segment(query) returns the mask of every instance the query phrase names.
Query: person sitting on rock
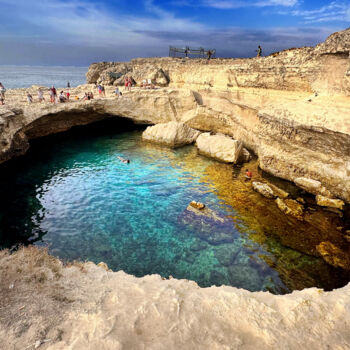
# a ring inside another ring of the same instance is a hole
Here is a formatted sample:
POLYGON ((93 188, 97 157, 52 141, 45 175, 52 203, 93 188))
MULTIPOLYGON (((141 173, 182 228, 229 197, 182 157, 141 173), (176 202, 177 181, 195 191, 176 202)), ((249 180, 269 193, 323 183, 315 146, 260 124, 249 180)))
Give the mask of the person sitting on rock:
POLYGON ((93 93, 91 92, 89 92, 88 95, 90 98, 91 99, 95 98, 94 97, 93 93))
POLYGON ((64 97, 64 93, 65 92, 61 91, 59 97, 59 102, 61 103, 65 103, 67 100, 65 96, 64 97))
POLYGON ((118 97, 122 96, 122 94, 118 87, 116 87, 115 90, 115 95, 118 97))
POLYGON ((252 178, 252 172, 248 169, 244 170, 246 171, 245 176, 246 180, 251 180, 252 178))

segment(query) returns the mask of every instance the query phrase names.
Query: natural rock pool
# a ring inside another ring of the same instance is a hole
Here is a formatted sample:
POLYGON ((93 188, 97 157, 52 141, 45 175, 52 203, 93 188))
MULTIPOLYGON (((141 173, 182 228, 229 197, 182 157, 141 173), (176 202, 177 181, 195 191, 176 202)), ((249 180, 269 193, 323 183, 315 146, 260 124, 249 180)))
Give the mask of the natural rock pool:
MULTIPOLYGON (((314 286, 331 289, 345 285, 350 279, 348 272, 330 266, 317 256, 316 245, 326 239, 339 245, 343 244, 341 236, 336 229, 340 219, 335 215, 313 210, 302 223, 281 213, 274 202, 254 192, 249 183, 244 182, 241 168, 217 162, 198 155, 195 147, 189 146, 173 150, 140 141, 142 131, 119 130, 115 123, 87 127, 34 142, 28 155, 1 166, 0 247, 5 248, 31 243, 48 246, 50 253, 68 261, 78 260, 104 261, 112 270, 121 270, 137 276, 157 273, 164 277, 184 278, 196 281, 202 287, 214 285, 230 285, 254 291, 268 290, 274 293, 283 293, 314 286), (201 201, 215 213, 215 218, 198 215, 186 209, 191 200, 201 201), (117 156, 130 158, 130 164, 123 164, 117 156)), ((257 171, 257 163, 254 159, 248 166, 257 177, 265 176, 257 171)), ((281 184, 291 191, 297 191, 288 184, 281 184)))

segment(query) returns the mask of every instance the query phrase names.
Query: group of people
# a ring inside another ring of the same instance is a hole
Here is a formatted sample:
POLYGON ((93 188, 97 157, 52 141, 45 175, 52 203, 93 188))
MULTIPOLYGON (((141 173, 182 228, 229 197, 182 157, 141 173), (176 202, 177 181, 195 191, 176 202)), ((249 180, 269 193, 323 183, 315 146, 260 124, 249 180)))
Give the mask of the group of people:
POLYGON ((83 100, 85 101, 94 99, 94 96, 92 92, 85 92, 85 94, 83 100))
POLYGON ((125 90, 130 91, 131 91, 132 83, 132 78, 130 77, 125 77, 124 82, 125 90))

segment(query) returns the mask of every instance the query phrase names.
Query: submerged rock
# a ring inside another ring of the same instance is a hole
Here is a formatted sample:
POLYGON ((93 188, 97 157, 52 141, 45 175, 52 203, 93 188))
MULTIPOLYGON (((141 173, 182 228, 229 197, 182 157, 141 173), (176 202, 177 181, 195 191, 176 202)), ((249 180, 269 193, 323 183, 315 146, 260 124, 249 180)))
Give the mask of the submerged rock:
POLYGON ((342 210, 344 209, 344 205, 345 205, 344 201, 343 201, 339 199, 332 199, 321 195, 317 195, 316 198, 317 205, 326 207, 339 209, 342 210))
POLYGON ((330 242, 326 241, 319 244, 316 248, 323 258, 327 263, 333 266, 342 268, 348 270, 350 270, 350 255, 349 253, 342 250, 330 242))
POLYGON ((264 197, 269 198, 271 199, 276 197, 276 196, 270 186, 266 184, 260 182, 254 181, 252 184, 253 189, 263 195, 264 197))
POLYGON ((285 213, 285 214, 290 215, 301 221, 303 221, 303 215, 304 209, 303 205, 302 205, 296 201, 291 199, 287 199, 283 200, 280 198, 276 198, 276 203, 279 209, 285 213))
POLYGON ((230 163, 237 163, 242 149, 242 142, 232 139, 231 137, 220 134, 214 135, 210 135, 210 133, 203 133, 198 137, 196 141, 196 145, 200 153, 223 162, 230 163))
POLYGON ((199 131, 191 128, 182 122, 177 122, 173 121, 168 123, 162 123, 149 127, 143 132, 142 137, 145 140, 154 142, 172 147, 178 147, 195 142, 200 133, 199 131))
POLYGON ((206 207, 203 209, 197 209, 189 205, 182 215, 179 218, 179 222, 186 227, 190 227, 197 237, 209 243, 209 244, 216 245, 224 243, 229 243, 233 242, 234 238, 235 232, 233 232, 232 221, 225 217, 221 216, 212 210, 206 207))

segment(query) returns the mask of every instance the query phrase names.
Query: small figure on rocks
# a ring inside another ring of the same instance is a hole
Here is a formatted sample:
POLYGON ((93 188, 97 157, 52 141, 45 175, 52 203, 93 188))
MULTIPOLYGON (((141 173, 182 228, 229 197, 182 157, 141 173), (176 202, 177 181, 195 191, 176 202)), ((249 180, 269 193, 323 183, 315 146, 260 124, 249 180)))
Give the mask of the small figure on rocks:
POLYGON ((50 89, 49 93, 50 95, 50 101, 51 103, 55 103, 56 101, 57 92, 54 86, 53 85, 50 89))
POLYGON ((45 101, 45 99, 43 95, 43 93, 41 89, 42 88, 38 88, 37 94, 38 96, 38 100, 41 104, 42 101, 45 101))
POLYGON ((67 100, 65 96, 63 91, 61 91, 59 97, 59 102, 61 103, 65 103, 67 100))
POLYGON ((5 94, 6 90, 2 83, 0 81, 0 104, 3 105, 5 104, 5 94))
POLYGON ((116 97, 121 97, 122 95, 122 94, 118 87, 115 88, 115 93, 116 97))
POLYGON ((29 104, 33 102, 33 100, 32 96, 28 91, 27 96, 27 101, 29 104))
POLYGON ((210 50, 208 50, 207 55, 208 62, 211 58, 212 56, 212 51, 210 50))
POLYGON ((260 45, 258 46, 258 50, 256 50, 257 54, 257 57, 261 57, 262 55, 262 49, 260 45))
POLYGON ((70 82, 68 80, 67 84, 67 88, 68 90, 71 86, 70 87, 70 82))
POLYGON ((246 169, 245 178, 247 180, 251 180, 252 178, 252 172, 248 169, 246 169))

